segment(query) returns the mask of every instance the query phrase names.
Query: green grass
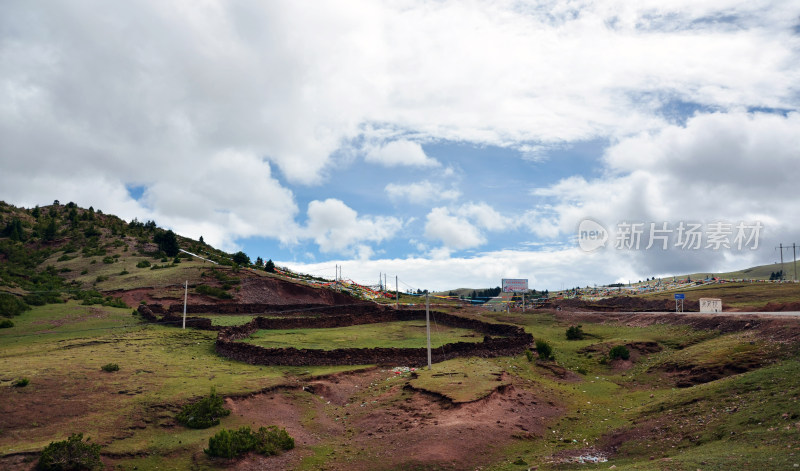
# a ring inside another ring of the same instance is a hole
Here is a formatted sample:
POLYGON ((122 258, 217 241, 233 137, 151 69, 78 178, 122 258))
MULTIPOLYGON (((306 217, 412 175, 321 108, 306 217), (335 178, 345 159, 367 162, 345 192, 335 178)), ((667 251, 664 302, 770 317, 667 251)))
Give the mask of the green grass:
POLYGON ((410 381, 411 386, 440 394, 457 403, 475 401, 488 395, 499 387, 510 383, 506 380, 502 380, 503 367, 494 361, 480 358, 459 358, 435 364, 437 368, 429 370, 425 368, 416 371, 417 377, 410 381))
POLYGON ((106 450, 119 453, 153 450, 159 453, 194 442, 201 437, 182 430, 177 433, 159 428, 134 429, 131 437, 111 441, 113 436, 126 436, 133 425, 146 420, 157 424, 165 421, 152 406, 178 404, 207 394, 212 385, 223 395, 249 392, 284 383, 287 376, 314 376, 355 369, 360 367, 325 367, 287 368, 254 366, 228 360, 217 355, 214 350, 215 332, 180 329, 141 323, 131 310, 70 304, 40 306, 16 318, 15 328, 0 330, 0 404, 20 407, 45 401, 59 413, 28 428, 14 429, 4 426, 0 438, 0 454, 41 449, 51 441, 64 439, 64 428, 85 433, 99 443, 112 443, 106 450), (30 385, 25 388, 10 388, 11 381, 20 377, 30 378, 30 385), (110 362, 119 364, 120 370, 112 374, 102 372, 101 366, 110 362))
POLYGON ((245 324, 257 317, 256 315, 232 315, 198 314, 193 314, 193 316, 212 319, 212 325, 225 326, 233 326, 245 324))
MULTIPOLYGON (((686 300, 696 301, 702 298, 718 298, 722 300, 724 310, 732 308, 743 310, 761 307, 769 302, 787 303, 800 301, 800 283, 746 283, 727 283, 706 285, 682 290, 686 296, 686 300)), ((650 293, 639 296, 649 299, 670 300, 674 298, 673 293, 650 293)))
MULTIPOLYGON (((379 324, 367 324, 338 328, 271 330, 260 330, 244 341, 268 348, 278 348, 289 347, 315 349, 360 348, 392 347, 397 348, 422 348, 426 346, 426 329, 424 321, 399 321, 379 324)), ((431 344, 433 349, 445 344, 457 342, 481 342, 484 336, 468 329, 431 325, 431 344)))

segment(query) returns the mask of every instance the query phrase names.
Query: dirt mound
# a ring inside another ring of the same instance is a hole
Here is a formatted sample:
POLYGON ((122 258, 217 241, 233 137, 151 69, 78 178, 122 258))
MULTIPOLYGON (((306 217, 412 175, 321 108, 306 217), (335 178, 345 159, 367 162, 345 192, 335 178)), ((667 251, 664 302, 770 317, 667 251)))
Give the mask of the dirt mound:
MULTIPOLYGON (((662 351, 663 349, 657 342, 649 341, 643 341, 639 342, 630 342, 623 345, 630 351, 630 359, 632 362, 636 362, 643 356, 662 351)), ((578 353, 585 354, 593 354, 608 355, 609 351, 616 345, 606 342, 602 343, 590 345, 579 350, 578 353)))
POLYGON ((601 313, 567 312, 561 311, 554 314, 562 322, 575 324, 583 321, 597 323, 617 323, 632 327, 642 327, 657 324, 688 325, 695 329, 702 330, 710 330, 722 333, 752 331, 761 338, 772 341, 791 343, 800 341, 800 319, 795 318, 760 316, 743 316, 732 313, 728 314, 703 315, 695 314, 677 314, 665 313, 661 314, 601 313))
POLYGON ((538 397, 528 390, 524 383, 512 384, 478 401, 456 405, 443 398, 407 389, 408 376, 398 377, 389 370, 376 370, 313 381, 292 391, 276 391, 230 402, 233 414, 254 425, 274 424, 285 428, 296 439, 297 448, 275 459, 252 455, 237 463, 234 469, 292 469, 305 457, 313 453, 311 447, 323 439, 330 444, 324 469, 335 470, 418 469, 474 469, 482 464, 492 462, 494 453, 515 440, 541 438, 550 419, 563 413, 562 409, 546 398, 538 397))
POLYGON ((800 311, 800 302, 779 303, 775 302, 770 302, 755 311, 762 312, 781 312, 800 311))

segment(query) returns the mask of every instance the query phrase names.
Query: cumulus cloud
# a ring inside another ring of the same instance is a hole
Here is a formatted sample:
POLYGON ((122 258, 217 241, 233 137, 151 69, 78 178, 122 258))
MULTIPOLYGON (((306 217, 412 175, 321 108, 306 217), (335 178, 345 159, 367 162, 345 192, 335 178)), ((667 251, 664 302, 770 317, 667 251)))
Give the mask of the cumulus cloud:
POLYGON ((403 166, 436 167, 441 164, 435 160, 427 156, 419 143, 406 140, 395 140, 376 147, 368 147, 365 154, 365 161, 375 163, 388 167, 403 166))
POLYGON ((608 265, 619 261, 607 253, 586 254, 575 248, 552 251, 520 251, 506 250, 485 252, 469 258, 450 258, 447 250, 437 252, 435 256, 369 260, 365 261, 337 260, 323 263, 307 264, 292 262, 275 262, 303 273, 319 272, 330 268, 334 262, 342 266, 342 272, 345 277, 366 284, 372 284, 376 272, 388 273, 389 277, 398 276, 401 290, 427 289, 436 291, 453 289, 458 287, 481 288, 500 286, 502 278, 528 278, 530 288, 555 290, 603 282, 608 283, 631 280, 638 281, 640 276, 630 264, 618 264, 617 274, 612 278, 606 273, 608 265), (569 270, 564 267, 580 267, 580 270, 569 270))
MULTIPOLYGON (((429 157, 419 144, 447 141, 518 149, 524 159, 541 161, 545 152, 562 144, 597 139, 615 143, 606 153, 601 177, 575 176, 533 192, 540 202, 522 219, 537 235, 569 234, 586 214, 611 223, 623 218, 760 218, 770 223, 773 236, 796 236, 791 207, 774 194, 793 194, 797 175, 797 114, 766 116, 735 111, 751 109, 796 110, 800 94, 796 24, 800 9, 797 2, 748 1, 548 1, 522 5, 517 2, 435 2, 317 1, 312 10, 296 2, 158 1, 51 3, 10 0, 0 5, 0 197, 16 204, 40 204, 56 199, 90 205, 127 217, 152 218, 189 235, 200 235, 226 249, 246 237, 261 235, 289 244, 311 237, 326 251, 347 250, 370 257, 371 245, 389 239, 400 224, 398 218, 356 215, 344 202, 310 196, 347 224, 335 227, 309 204, 309 222, 320 234, 298 227, 293 187, 323 185, 335 170, 335 155, 354 154, 397 173, 422 168, 453 169, 437 154, 429 157), (683 121, 682 107, 721 111, 683 121), (142 200, 131 199, 126 186, 144 187, 142 200)), ((431 210, 424 234, 454 250, 479 247, 488 239, 481 231, 508 225, 501 213, 478 206, 431 210)), ((436 197, 420 186, 425 203, 456 202, 453 187, 436 197)), ((413 192, 398 185, 384 188, 398 199, 413 192)))
POLYGON ((402 226, 402 220, 392 217, 381 217, 359 216, 356 211, 337 199, 327 199, 323 201, 312 201, 308 207, 308 221, 305 234, 316 242, 322 252, 346 252, 358 254, 360 258, 367 258, 372 255, 373 251, 365 242, 378 243, 393 237, 402 226))
POLYGON ((664 221, 674 230, 681 221, 694 221, 706 225, 721 221, 732 224, 760 222, 765 226, 760 235, 761 252, 746 251, 735 253, 709 250, 660 252, 643 250, 626 254, 632 264, 645 273, 679 273, 683 271, 732 269, 751 263, 772 261, 772 245, 800 237, 800 225, 796 221, 793 208, 780 196, 794 193, 800 172, 800 113, 784 115, 739 112, 695 115, 683 126, 669 126, 658 132, 638 135, 621 141, 607 150, 605 157, 607 176, 591 180, 576 176, 564 179, 549 187, 535 189, 532 193, 546 201, 546 210, 562 234, 574 234, 581 219, 590 217, 612 229, 622 222, 656 223, 659 228, 664 221))
POLYGON ((456 214, 460 216, 474 221, 481 228, 492 231, 506 231, 516 227, 517 223, 514 219, 502 215, 486 203, 468 203, 456 209, 456 214))
POLYGON ((440 240, 446 248, 451 249, 460 250, 472 248, 479 246, 485 243, 486 239, 477 228, 465 219, 452 215, 448 209, 444 207, 432 208, 426 218, 425 231, 425 236, 431 239, 440 240))
POLYGON ((435 184, 428 180, 422 180, 424 181, 407 184, 401 184, 391 183, 385 186, 385 191, 391 200, 397 204, 401 203, 422 204, 446 200, 455 200, 460 197, 461 192, 454 188, 447 188, 440 184, 435 184))

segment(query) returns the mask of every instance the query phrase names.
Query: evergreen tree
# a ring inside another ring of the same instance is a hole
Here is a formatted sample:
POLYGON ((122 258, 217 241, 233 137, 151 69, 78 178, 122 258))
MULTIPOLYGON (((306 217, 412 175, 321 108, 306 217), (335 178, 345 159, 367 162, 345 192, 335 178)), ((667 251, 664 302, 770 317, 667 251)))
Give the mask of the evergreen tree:
MULTIPOLYGON (((176 236, 172 229, 165 232, 160 231, 155 234, 153 240, 158 246, 160 250, 164 252, 167 256, 172 257, 178 256, 179 248, 176 236)), ((152 221, 148 221, 149 225, 152 221)))
POLYGON ((240 252, 235 253, 232 258, 233 262, 241 266, 249 266, 251 263, 249 256, 242 251, 238 251, 240 252))
POLYGON ((265 271, 270 272, 274 272, 275 270, 275 266, 272 260, 270 258, 266 263, 264 267, 265 271))

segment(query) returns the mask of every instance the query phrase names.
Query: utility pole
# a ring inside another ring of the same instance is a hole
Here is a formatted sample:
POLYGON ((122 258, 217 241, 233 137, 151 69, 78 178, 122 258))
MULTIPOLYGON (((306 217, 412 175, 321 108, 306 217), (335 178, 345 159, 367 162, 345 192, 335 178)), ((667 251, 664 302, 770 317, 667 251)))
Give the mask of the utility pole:
POLYGON ((427 352, 428 370, 432 369, 431 349, 430 330, 429 303, 429 295, 427 290, 425 294, 426 296, 426 322, 427 344, 427 352))
MULTIPOLYGON (((781 277, 780 281, 784 281, 784 265, 783 250, 788 250, 789 246, 784 247, 781 242, 776 249, 779 249, 781 254, 781 277)), ((797 282, 798 280, 797 275, 797 271, 796 262, 797 260, 796 255, 797 243, 792 243, 793 258, 794 272, 793 281, 797 282)))
POLYGON ((396 274, 396 309, 399 310, 399 292, 398 281, 398 277, 396 274))
POLYGON ((185 297, 184 301, 183 318, 182 328, 185 330, 186 324, 187 304, 188 298, 188 280, 186 280, 185 285, 185 297))

